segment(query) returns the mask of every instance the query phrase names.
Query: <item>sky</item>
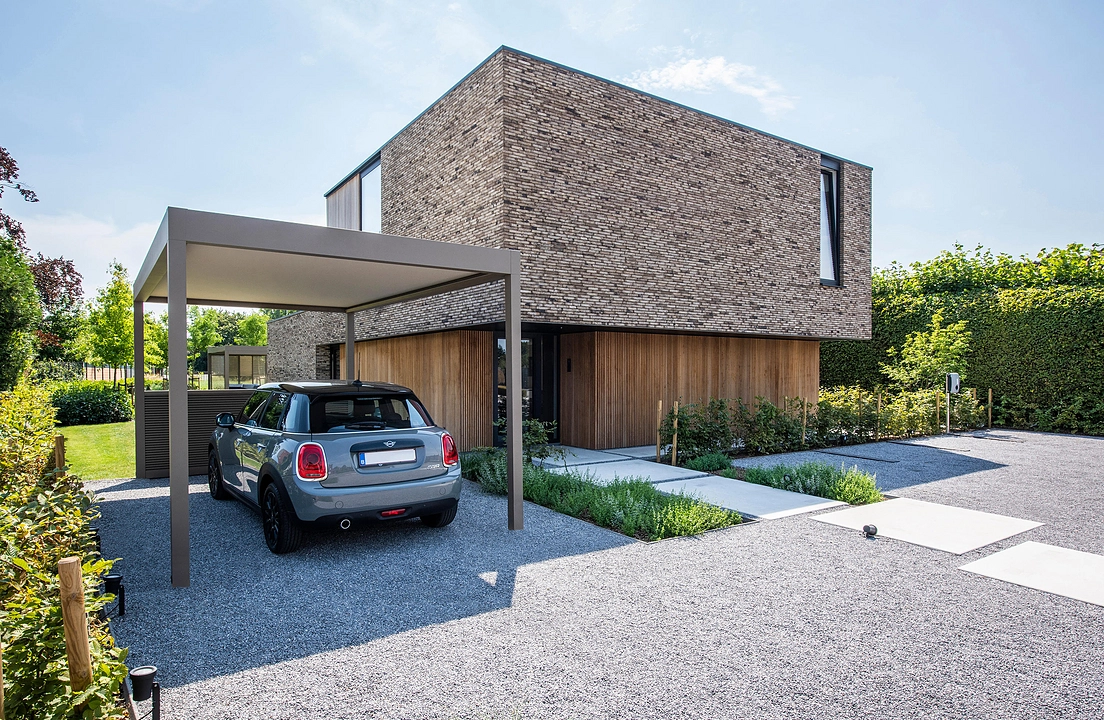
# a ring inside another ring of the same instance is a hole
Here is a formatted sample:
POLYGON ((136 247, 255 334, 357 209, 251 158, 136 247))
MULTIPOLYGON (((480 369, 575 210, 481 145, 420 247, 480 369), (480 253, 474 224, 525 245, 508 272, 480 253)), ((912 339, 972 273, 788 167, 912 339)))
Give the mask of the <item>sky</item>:
POLYGON ((502 44, 652 93, 873 167, 873 257, 875 266, 926 259, 959 243, 1017 255, 1072 243, 1104 243, 1104 132, 1104 2, 681 2, 554 0, 531 2, 341 2, 325 0, 214 2, 183 0, 41 2, 0 4, 0 33, 5 51, 0 78, 0 144, 11 152, 41 202, 27 205, 6 192, 0 207, 24 223, 32 250, 75 259, 89 294, 107 281, 107 264, 116 257, 134 276, 168 205, 324 225, 326 191, 502 44))

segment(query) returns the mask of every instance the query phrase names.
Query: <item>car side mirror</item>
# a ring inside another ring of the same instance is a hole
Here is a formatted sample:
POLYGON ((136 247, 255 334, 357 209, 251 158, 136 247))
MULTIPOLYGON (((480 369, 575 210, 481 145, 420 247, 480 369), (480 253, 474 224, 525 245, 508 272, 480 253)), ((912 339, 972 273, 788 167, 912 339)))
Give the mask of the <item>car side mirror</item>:
POLYGON ((226 412, 217 414, 215 421, 217 426, 223 428, 233 428, 235 424, 235 417, 232 413, 226 412))

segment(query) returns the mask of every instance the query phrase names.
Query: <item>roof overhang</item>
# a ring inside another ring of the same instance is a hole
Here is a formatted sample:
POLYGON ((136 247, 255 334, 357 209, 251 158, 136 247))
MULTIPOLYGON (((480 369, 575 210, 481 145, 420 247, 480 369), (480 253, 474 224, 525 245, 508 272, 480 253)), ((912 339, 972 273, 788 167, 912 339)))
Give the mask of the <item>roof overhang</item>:
POLYGON ((446 292, 496 280, 509 274, 518 263, 516 251, 198 211, 169 207, 134 283, 135 301, 164 303, 168 297, 167 268, 168 243, 180 241, 186 244, 187 302, 191 304, 350 312, 446 292))

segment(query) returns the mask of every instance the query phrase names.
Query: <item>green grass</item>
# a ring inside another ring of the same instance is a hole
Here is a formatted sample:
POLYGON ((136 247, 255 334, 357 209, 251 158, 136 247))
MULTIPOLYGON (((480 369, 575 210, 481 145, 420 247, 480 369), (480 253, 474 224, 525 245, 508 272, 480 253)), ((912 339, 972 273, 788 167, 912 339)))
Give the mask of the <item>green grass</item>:
MULTIPOLYGON (((743 521, 738 513, 711 505, 690 496, 663 494, 649 483, 635 478, 620 479, 608 485, 600 485, 575 472, 556 472, 526 464, 524 468, 524 495, 525 499, 565 514, 595 523, 641 540, 653 540, 698 534, 709 530, 732 526, 743 521)), ((503 452, 481 450, 463 454, 462 463, 465 477, 478 481, 489 492, 505 495, 507 487, 505 458, 503 452)))
POLYGON ((135 439, 133 422, 103 424, 70 426, 57 429, 66 439, 66 460, 70 467, 70 472, 86 480, 130 478, 135 476, 135 439))
POLYGON ((876 487, 876 475, 864 472, 855 465, 848 469, 842 464, 838 468, 824 463, 809 462, 794 466, 778 465, 771 467, 731 468, 720 472, 723 476, 794 492, 814 495, 855 505, 859 505, 882 501, 884 497, 876 487))

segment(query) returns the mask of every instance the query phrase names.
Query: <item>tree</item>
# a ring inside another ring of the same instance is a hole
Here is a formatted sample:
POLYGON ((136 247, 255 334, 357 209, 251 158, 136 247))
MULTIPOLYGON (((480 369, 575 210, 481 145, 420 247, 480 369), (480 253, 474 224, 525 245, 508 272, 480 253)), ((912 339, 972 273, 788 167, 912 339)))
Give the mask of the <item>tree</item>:
POLYGON ((98 292, 89 312, 89 325, 91 350, 95 357, 113 368, 113 384, 118 383, 114 370, 133 361, 133 297, 127 271, 114 259, 109 266, 110 282, 98 292))
POLYGON ((242 318, 238 324, 238 333, 235 339, 236 344, 250 346, 267 346, 267 327, 268 317, 262 313, 252 313, 242 318))
POLYGON ((905 390, 930 389, 943 386, 946 372, 964 374, 967 369, 966 355, 968 351, 971 334, 966 328, 966 321, 960 321, 943 327, 943 311, 938 309, 933 316, 929 330, 915 332, 908 335, 901 349, 890 348, 887 353, 891 362, 881 366, 882 371, 896 384, 905 390))
POLYGON ((0 390, 7 390, 12 388, 32 358, 34 351, 33 332, 41 319, 41 310, 34 284, 34 279, 20 249, 10 237, 0 237, 0 390))
POLYGON ((62 257, 50 258, 38 253, 36 258, 30 260, 29 266, 43 311, 43 317, 37 332, 39 357, 50 360, 71 361, 82 361, 84 357, 79 342, 85 322, 81 306, 83 296, 82 279, 73 262, 62 257))
POLYGON ((297 312, 298 311, 285 309, 263 308, 258 311, 270 320, 278 319, 297 312))
POLYGON ((158 316, 151 312, 145 314, 144 323, 144 356, 145 364, 151 367, 166 368, 168 363, 168 347, 167 312, 158 316))
MULTIPOLYGON (((38 202, 37 194, 18 181, 19 173, 18 165, 6 149, 0 146, 0 199, 5 189, 13 189, 20 194, 26 202, 38 202)), ((25 243, 25 233, 21 224, 0 210, 0 233, 4 237, 8 238, 19 251, 25 253, 27 249, 25 243)))
POLYGON ((207 348, 219 345, 222 338, 220 331, 220 315, 218 310, 214 308, 202 308, 192 305, 188 310, 189 321, 188 334, 188 345, 189 363, 193 371, 201 372, 207 370, 207 348))

